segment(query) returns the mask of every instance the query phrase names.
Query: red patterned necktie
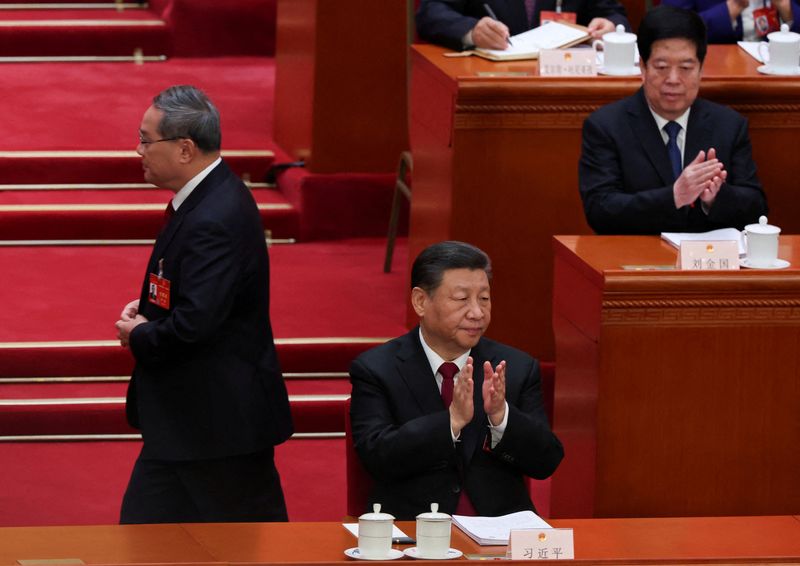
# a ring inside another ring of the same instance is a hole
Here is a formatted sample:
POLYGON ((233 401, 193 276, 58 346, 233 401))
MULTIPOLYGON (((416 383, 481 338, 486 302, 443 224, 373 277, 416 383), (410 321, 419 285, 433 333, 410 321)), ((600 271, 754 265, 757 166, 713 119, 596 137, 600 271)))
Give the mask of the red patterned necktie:
POLYGON ((527 15, 528 25, 529 29, 532 26, 535 9, 536 0, 524 0, 526 15, 527 15))
POLYGON ((441 374, 443 378, 441 390, 441 395, 445 408, 449 407, 453 399, 454 381, 454 377, 459 371, 458 366, 451 362, 445 362, 440 367, 438 371, 441 374))

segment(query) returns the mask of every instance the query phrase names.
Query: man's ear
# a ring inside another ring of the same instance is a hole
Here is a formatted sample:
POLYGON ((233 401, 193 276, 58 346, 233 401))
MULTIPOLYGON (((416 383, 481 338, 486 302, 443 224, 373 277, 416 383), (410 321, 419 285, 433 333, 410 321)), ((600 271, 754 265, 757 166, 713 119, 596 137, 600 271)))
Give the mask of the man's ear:
POLYGON ((199 150, 199 149, 193 139, 187 138, 182 138, 178 140, 180 153, 179 156, 180 162, 184 164, 191 163, 195 158, 199 150))
POLYGON ((427 305, 428 295, 426 291, 419 287, 413 287, 411 293, 411 300, 412 306, 419 317, 423 317, 427 305))

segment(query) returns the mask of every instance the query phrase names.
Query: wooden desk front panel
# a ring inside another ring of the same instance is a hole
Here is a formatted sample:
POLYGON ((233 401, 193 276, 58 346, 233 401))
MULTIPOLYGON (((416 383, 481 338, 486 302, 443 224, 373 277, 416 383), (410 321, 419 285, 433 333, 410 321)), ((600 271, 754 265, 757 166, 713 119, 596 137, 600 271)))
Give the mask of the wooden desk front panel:
MULTIPOLYGON (((410 260, 429 243, 448 238, 466 240, 484 249, 492 258, 496 275, 493 285, 493 321, 488 334, 549 362, 555 358, 551 321, 552 257, 550 238, 555 234, 590 234, 579 196, 577 171, 583 120, 594 109, 633 93, 641 83, 641 78, 610 78, 568 79, 539 77, 536 62, 493 63, 477 58, 449 59, 442 56, 443 50, 429 44, 412 48, 412 111, 411 136, 415 165, 410 237, 410 260), (506 76, 502 74, 524 73, 528 76, 506 76)), ((800 201, 793 148, 800 143, 800 80, 758 76, 756 63, 735 46, 710 46, 701 95, 731 105, 750 118, 754 155, 768 195, 772 220, 787 233, 800 233, 800 201)))
MULTIPOLYGON (((559 374, 556 385, 555 428, 564 443, 567 457, 553 480, 552 507, 553 516, 671 516, 793 513, 800 507, 800 452, 797 448, 800 426, 800 270, 780 272, 748 271, 711 274, 676 272, 624 272, 612 269, 621 263, 665 264, 665 245, 656 238, 563 238, 557 244, 555 317, 559 374), (620 252, 631 242, 650 243, 652 252, 632 262, 620 252), (590 297, 580 308, 571 307, 575 295, 590 297), (571 492, 574 485, 582 486, 578 498, 571 492), (589 497, 585 486, 593 486, 589 497)), ((784 237, 780 254, 799 266, 798 237, 784 237)))

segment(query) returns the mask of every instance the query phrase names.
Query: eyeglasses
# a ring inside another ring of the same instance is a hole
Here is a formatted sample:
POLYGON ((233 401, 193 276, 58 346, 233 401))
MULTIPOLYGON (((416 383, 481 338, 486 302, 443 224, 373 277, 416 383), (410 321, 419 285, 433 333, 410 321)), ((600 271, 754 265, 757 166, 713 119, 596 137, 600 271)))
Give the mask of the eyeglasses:
POLYGON ((147 146, 157 143, 162 142, 171 141, 175 141, 183 138, 180 137, 176 137, 164 138, 156 140, 149 141, 144 139, 140 136, 138 141, 140 145, 147 146))

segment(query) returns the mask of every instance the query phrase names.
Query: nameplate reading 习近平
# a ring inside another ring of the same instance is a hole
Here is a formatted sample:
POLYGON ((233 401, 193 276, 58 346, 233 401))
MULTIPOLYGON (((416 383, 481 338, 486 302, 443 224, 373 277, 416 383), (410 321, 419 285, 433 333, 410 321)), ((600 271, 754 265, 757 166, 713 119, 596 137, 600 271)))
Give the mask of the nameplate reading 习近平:
POLYGON ((574 559, 574 551, 573 530, 566 528, 553 528, 551 529, 527 529, 511 530, 509 540, 510 560, 567 560, 574 559))

